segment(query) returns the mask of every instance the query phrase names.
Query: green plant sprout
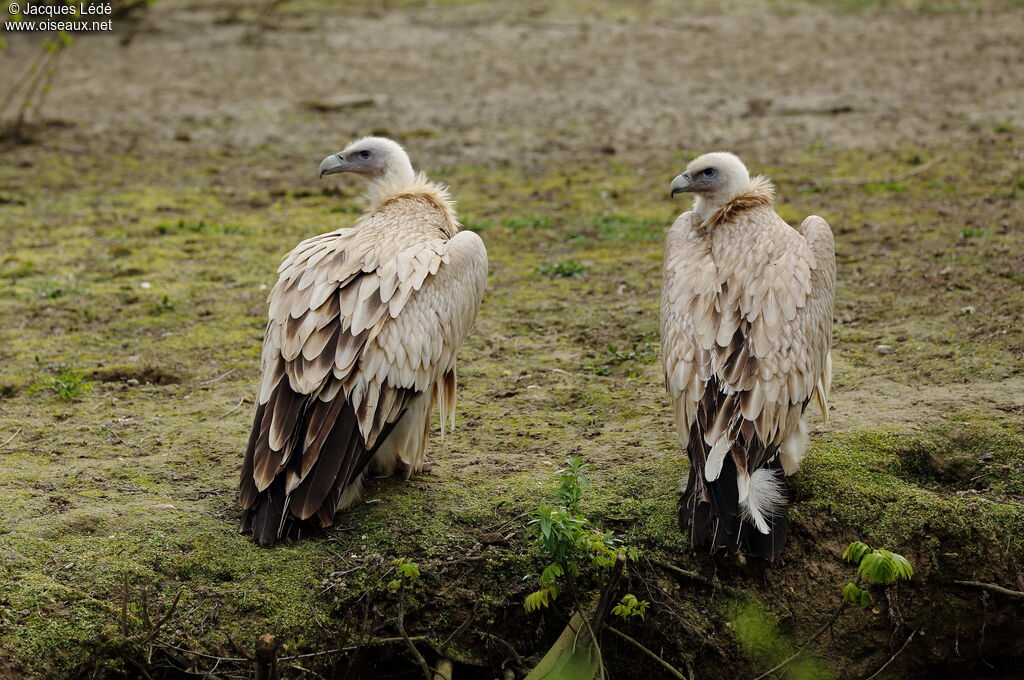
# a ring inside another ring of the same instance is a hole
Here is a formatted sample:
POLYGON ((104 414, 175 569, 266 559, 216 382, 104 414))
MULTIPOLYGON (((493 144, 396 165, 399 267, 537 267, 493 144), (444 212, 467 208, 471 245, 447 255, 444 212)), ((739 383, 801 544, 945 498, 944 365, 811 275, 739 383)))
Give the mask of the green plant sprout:
MULTIPOLYGON (((858 581, 872 584, 887 585, 899 580, 909 580, 913 574, 913 568, 909 561, 901 555, 882 549, 874 549, 861 542, 852 542, 841 556, 846 561, 858 566, 858 581)), ((863 607, 869 606, 873 601, 871 594, 854 583, 847 583, 842 590, 842 599, 844 603, 858 604, 863 607)))
POLYGON ((60 401, 69 402, 76 401, 86 392, 90 390, 92 386, 86 379, 85 374, 62 366, 55 370, 60 371, 59 375, 48 377, 34 384, 26 392, 30 395, 43 390, 52 392, 60 401))

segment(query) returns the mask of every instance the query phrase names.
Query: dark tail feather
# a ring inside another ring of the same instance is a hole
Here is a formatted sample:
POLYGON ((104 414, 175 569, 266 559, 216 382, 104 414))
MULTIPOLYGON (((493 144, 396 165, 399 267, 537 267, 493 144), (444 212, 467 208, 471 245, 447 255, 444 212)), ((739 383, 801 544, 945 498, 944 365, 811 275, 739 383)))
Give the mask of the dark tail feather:
MULTIPOLYGON (((731 456, 726 456, 719 478, 712 482, 704 482, 703 486, 707 489, 708 500, 699 499, 697 472, 691 465, 688 483, 680 502, 679 519, 681 532, 690 535, 693 546, 707 549, 711 553, 723 551, 747 553, 773 561, 783 550, 788 532, 788 523, 784 510, 779 514, 768 519, 770 534, 761 534, 752 523, 741 518, 736 481, 736 468, 731 456)), ((776 457, 766 468, 781 471, 781 464, 776 457)))
MULTIPOLYGON (((285 492, 286 473, 283 469, 264 491, 258 493, 252 479, 252 459, 255 437, 251 437, 243 468, 240 496, 244 509, 240 527, 240 533, 252 533, 253 540, 262 545, 271 545, 280 540, 294 540, 332 524, 339 500, 347 487, 358 479, 376 452, 406 411, 402 412, 395 422, 384 425, 373 449, 366 450, 352 407, 349 403, 341 403, 328 414, 333 420, 316 462, 300 485, 288 497, 285 492)), ((294 432, 294 451, 301 452, 309 411, 299 419, 294 432)), ((297 467, 301 465, 302 456, 295 452, 287 465, 297 467)), ((263 406, 256 413, 256 424, 263 416, 263 406)))
POLYGON ((303 523, 290 516, 285 516, 284 476, 280 475, 258 496, 253 508, 244 510, 240 529, 242 533, 252 532, 253 540, 263 546, 271 545, 282 539, 297 539, 303 532, 303 523))

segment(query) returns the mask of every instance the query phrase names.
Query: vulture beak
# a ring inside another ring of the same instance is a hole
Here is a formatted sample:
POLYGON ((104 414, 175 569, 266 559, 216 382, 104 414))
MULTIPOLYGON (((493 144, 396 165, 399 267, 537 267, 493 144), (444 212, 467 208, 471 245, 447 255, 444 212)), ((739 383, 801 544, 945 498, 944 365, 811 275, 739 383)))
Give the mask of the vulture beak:
POLYGON ((675 177, 670 184, 670 196, 674 197, 677 193, 681 193, 691 191, 694 183, 688 173, 684 173, 675 177))
POLYGON ((349 170, 349 164, 338 154, 333 154, 324 158, 319 167, 319 178, 331 174, 335 174, 349 170))

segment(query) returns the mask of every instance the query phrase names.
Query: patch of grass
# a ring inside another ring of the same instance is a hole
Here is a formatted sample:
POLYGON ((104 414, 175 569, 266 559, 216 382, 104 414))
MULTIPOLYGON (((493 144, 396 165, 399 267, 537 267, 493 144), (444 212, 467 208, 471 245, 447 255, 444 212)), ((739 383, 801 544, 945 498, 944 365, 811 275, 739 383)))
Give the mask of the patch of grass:
POLYGON ((28 394, 34 394, 40 391, 50 392, 60 400, 66 402, 76 401, 93 387, 86 378, 85 374, 66 367, 58 367, 59 374, 47 377, 31 386, 28 390, 28 394))
POLYGON ((542 229, 549 228, 555 225, 555 219, 547 217, 532 216, 528 217, 512 218, 502 219, 502 225, 510 229, 542 229))
POLYGON ((619 214, 603 214, 595 218, 591 223, 598 233, 600 238, 607 240, 615 240, 632 242, 643 241, 661 240, 668 225, 664 219, 639 218, 634 216, 619 214))
POLYGON ((584 275, 588 270, 587 266, 580 264, 573 260, 568 260, 552 263, 546 263, 538 266, 535 270, 538 274, 549 277, 559 277, 563 278, 580 277, 584 275))
MULTIPOLYGON (((600 360, 584 366, 585 370, 604 376, 610 375, 614 366, 628 362, 635 361, 644 364, 652 363, 658 359, 657 344, 649 335, 633 341, 630 349, 620 349, 616 346, 609 345, 606 352, 600 360)), ((638 377, 639 373, 631 372, 628 377, 638 377)))
POLYGON ((164 222, 158 225, 156 230, 158 234, 187 233, 220 234, 238 234, 249 233, 250 230, 237 225, 229 224, 209 223, 204 220, 190 221, 181 218, 177 223, 168 222, 164 222))
POLYGON ((80 285, 68 285, 56 281, 47 280, 31 283, 31 297, 42 299, 56 299, 61 297, 78 295, 84 291, 84 287, 80 285))
POLYGON ((159 301, 150 304, 150 312, 155 315, 165 314, 166 313, 174 310, 175 306, 168 295, 163 295, 159 301))
POLYGON ((980 238, 989 236, 990 234, 989 230, 978 228, 966 228, 958 232, 958 238, 961 239, 980 238))

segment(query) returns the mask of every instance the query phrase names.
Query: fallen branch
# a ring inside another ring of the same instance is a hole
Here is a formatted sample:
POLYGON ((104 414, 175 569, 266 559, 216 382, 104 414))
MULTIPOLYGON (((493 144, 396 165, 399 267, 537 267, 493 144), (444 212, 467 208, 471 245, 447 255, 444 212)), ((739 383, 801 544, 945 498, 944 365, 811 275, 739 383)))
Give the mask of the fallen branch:
POLYGON ((967 581, 955 580, 955 584, 979 588, 992 591, 1010 597, 1020 599, 1024 599, 1024 591, 1019 591, 1008 589, 998 585, 973 581, 967 581))
POLYGON ((683 577, 709 586, 715 588, 721 588, 728 589, 720 584, 696 572, 683 569, 664 561, 658 560, 648 560, 652 563, 675 574, 683 577))
POLYGON ((606 630, 629 642, 661 665, 675 677, 681 680, 691 680, 654 652, 633 638, 626 634, 611 626, 607 626, 606 630))
POLYGON ((865 680, 872 680, 880 674, 893 662, 898 655, 904 651, 918 631, 915 629, 906 640, 899 650, 898 650, 874 673, 866 678, 865 680))

